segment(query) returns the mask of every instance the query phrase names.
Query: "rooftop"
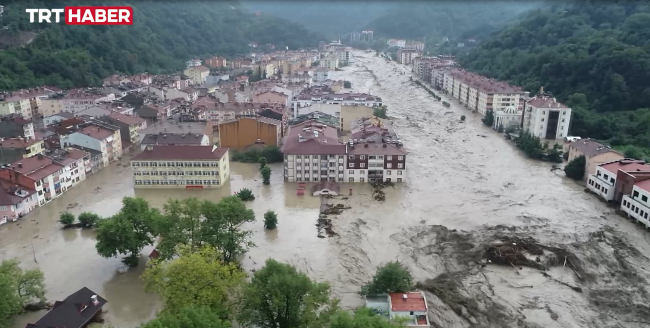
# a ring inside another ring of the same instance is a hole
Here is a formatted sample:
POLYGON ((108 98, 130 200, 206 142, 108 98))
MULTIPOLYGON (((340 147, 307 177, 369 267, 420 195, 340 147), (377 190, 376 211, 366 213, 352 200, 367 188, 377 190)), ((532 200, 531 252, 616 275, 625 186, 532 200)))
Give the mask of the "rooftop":
POLYGON ((16 113, 15 113, 7 115, 1 116, 0 117, 0 122, 3 121, 10 121, 20 125, 25 125, 33 123, 29 120, 24 119, 22 116, 16 113))
POLYGON ((49 311, 34 324, 28 324, 25 328, 49 328, 53 327, 80 328, 84 327, 101 309, 107 302, 106 300, 89 289, 84 287, 67 297, 64 301, 56 301, 52 309, 49 311), (93 304, 92 296, 95 296, 97 302, 93 304))
POLYGON ((505 82, 483 76, 473 72, 466 71, 462 69, 455 69, 449 71, 447 74, 483 92, 488 93, 527 93, 521 89, 521 87, 511 85, 505 82))
POLYGON ((282 121, 262 116, 258 115, 253 115, 251 116, 246 116, 224 121, 220 125, 236 122, 237 122, 244 119, 254 120, 260 122, 273 125, 280 126, 282 125, 282 121))
POLYGON ((319 123, 325 124, 333 127, 338 128, 340 124, 340 120, 336 117, 323 112, 317 111, 297 116, 296 118, 290 121, 289 125, 296 125, 302 123, 306 121, 313 120, 319 123))
POLYGON ((615 162, 607 163, 599 165, 602 168, 614 174, 617 174, 618 170, 622 170, 622 171, 631 173, 637 171, 650 171, 650 166, 643 161, 623 159, 615 162))
POLYGON ((132 160, 211 160, 220 160, 227 152, 229 148, 219 148, 215 146, 196 146, 190 147, 179 145, 166 145, 162 146, 154 145, 132 158, 132 160))
POLYGON ((9 138, 0 141, 0 148, 25 148, 30 146, 38 142, 40 140, 38 140, 31 138, 30 139, 26 138, 9 138))
POLYGON ((51 159, 40 154, 32 157, 24 158, 9 165, 11 169, 32 179, 38 181, 64 168, 64 166, 56 163, 51 159))
POLYGON ((139 117, 126 115, 114 112, 107 116, 119 122, 129 125, 137 125, 141 124, 146 121, 143 119, 139 117))
POLYGON ((193 144, 199 146, 206 135, 202 134, 170 133, 164 133, 162 132, 157 134, 146 134, 142 140, 141 144, 146 145, 191 145, 193 144))
POLYGON ((602 154, 612 152, 620 154, 620 153, 612 149, 608 146, 603 145, 593 140, 589 139, 581 139, 571 143, 570 147, 572 147, 576 149, 582 153, 586 156, 591 157, 602 154))
POLYGON ((419 292, 409 292, 407 293, 391 293, 389 294, 391 302, 391 310, 395 312, 425 311, 427 310, 426 302, 423 294, 419 292), (403 297, 406 296, 406 298, 403 297))
POLYGON ((392 144, 382 143, 383 144, 375 143, 366 143, 362 144, 355 144, 354 147, 348 147, 348 153, 352 155, 378 155, 399 156, 403 156, 407 154, 405 150, 400 146, 392 144))
POLYGON ((17 204, 21 202, 27 197, 37 192, 31 189, 26 188, 22 186, 17 185, 7 180, 0 179, 0 206, 4 206, 13 205, 17 204))
POLYGON ((78 132, 99 140, 103 140, 114 135, 114 131, 112 131, 102 127, 91 125, 90 125, 78 131, 78 132))
POLYGON ((338 141, 338 134, 336 128, 317 122, 314 120, 310 120, 290 127, 286 140, 282 148, 282 153, 295 155, 306 154, 322 155, 329 154, 346 154, 346 146, 338 141))
POLYGON ((556 98, 543 95, 543 96, 536 95, 528 100, 528 104, 534 107, 539 108, 547 108, 552 109, 557 108, 561 108, 565 109, 569 107, 564 104, 561 103, 556 101, 556 98))
POLYGON ((635 186, 647 192, 650 192, 650 180, 646 180, 639 182, 635 183, 634 187, 635 186))

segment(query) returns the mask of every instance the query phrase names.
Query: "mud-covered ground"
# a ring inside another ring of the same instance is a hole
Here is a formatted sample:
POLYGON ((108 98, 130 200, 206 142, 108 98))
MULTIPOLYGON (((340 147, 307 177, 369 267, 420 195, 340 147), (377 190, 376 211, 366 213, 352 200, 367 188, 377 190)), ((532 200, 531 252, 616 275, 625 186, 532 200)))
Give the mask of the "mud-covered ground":
POLYGON ((427 293, 432 323, 439 327, 637 327, 650 326, 650 313, 648 293, 649 263, 649 232, 615 214, 613 210, 545 164, 528 160, 501 136, 481 124, 479 116, 465 109, 452 99, 450 108, 444 108, 421 88, 411 82, 409 68, 365 54, 356 54, 355 63, 340 73, 359 91, 367 91, 382 97, 395 121, 394 126, 410 152, 407 158, 408 183, 402 188, 387 189, 387 205, 371 201, 371 191, 357 197, 366 197, 368 201, 349 200, 351 208, 332 218, 332 223, 338 236, 332 238, 340 253, 331 269, 336 273, 335 289, 348 305, 359 305, 363 302, 354 294, 382 263, 396 259, 406 264, 427 293), (532 266, 486 263, 487 248, 515 236, 535 238, 540 246, 563 251, 560 259, 547 249, 541 257, 524 252, 532 266), (469 116, 464 124, 459 121, 461 115, 469 116))

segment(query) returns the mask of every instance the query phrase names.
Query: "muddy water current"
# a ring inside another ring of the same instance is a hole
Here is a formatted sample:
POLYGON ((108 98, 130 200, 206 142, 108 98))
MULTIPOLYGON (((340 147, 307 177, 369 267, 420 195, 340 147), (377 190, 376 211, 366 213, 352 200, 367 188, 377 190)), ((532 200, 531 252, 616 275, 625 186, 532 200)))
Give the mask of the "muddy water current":
MULTIPOLYGON (((331 216, 336 237, 317 238, 316 225, 321 200, 310 196, 296 196, 296 184, 282 183, 282 164, 274 164, 271 186, 263 186, 256 165, 233 163, 230 183, 222 189, 206 191, 134 190, 127 158, 105 169, 18 223, 0 226, 0 259, 19 258, 25 268, 39 268, 45 272, 48 300, 58 300, 85 285, 109 300, 106 318, 109 325, 125 328, 135 327, 153 317, 160 306, 158 296, 143 292, 139 276, 145 266, 126 270, 119 259, 103 259, 96 254, 94 232, 78 230, 61 231, 56 218, 72 204, 72 214, 90 210, 106 217, 118 211, 123 196, 141 196, 157 207, 170 198, 198 197, 215 201, 244 187, 252 188, 257 199, 247 205, 256 212, 258 221, 246 228, 253 230, 255 246, 244 258, 244 266, 249 270, 261 267, 265 259, 272 258, 293 264, 317 280, 331 282, 334 295, 348 308, 362 306, 364 301, 357 294, 359 287, 371 278, 377 266, 396 259, 408 266, 418 282, 446 274, 456 288, 431 288, 427 293, 431 321, 438 327, 638 327, 650 325, 647 294, 649 233, 623 218, 574 183, 551 171, 549 165, 524 158, 509 142, 483 125, 478 117, 451 100, 452 107, 445 108, 424 90, 409 80, 411 73, 405 67, 365 53, 357 53, 352 64, 336 74, 338 79, 350 80, 355 90, 380 96, 388 107, 396 129, 408 151, 406 175, 408 182, 386 190, 386 202, 372 201, 370 186, 357 184, 341 186, 346 195, 351 188, 353 195, 347 200, 331 200, 346 203, 352 207, 337 216, 331 216), (561 266, 543 275, 536 269, 476 265, 472 251, 491 241, 496 233, 521 234, 539 239, 541 243, 570 248, 595 279, 579 281, 573 271, 561 266), (270 208, 279 215, 279 229, 269 232, 263 229, 261 217, 270 208), (593 234, 600 230, 609 238, 595 240, 593 234), (582 285, 583 293, 577 292, 565 285, 582 285), (467 114, 467 121, 461 124, 459 116, 467 114)), ((34 321, 43 313, 34 313, 17 318, 15 328, 34 321)), ((151 247, 141 253, 143 263, 151 247)))

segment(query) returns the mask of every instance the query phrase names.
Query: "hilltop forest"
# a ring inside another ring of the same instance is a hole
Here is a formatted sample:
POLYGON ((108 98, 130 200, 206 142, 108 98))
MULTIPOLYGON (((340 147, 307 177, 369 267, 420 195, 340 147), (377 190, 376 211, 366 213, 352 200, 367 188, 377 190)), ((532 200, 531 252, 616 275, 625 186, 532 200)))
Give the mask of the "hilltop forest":
MULTIPOLYGON (((639 1, 625 1, 607 2, 582 0, 564 5, 556 4, 548 8, 531 12, 521 21, 502 30, 491 38, 485 40, 465 57, 461 59, 461 64, 468 69, 496 78, 510 81, 532 92, 538 91, 542 86, 574 109, 571 133, 578 136, 589 137, 609 142, 613 146, 635 145, 634 146, 650 148, 650 3, 639 1)), ((635 149, 636 154, 642 149, 635 149)))
POLYGON ((176 71, 184 67, 184 62, 194 56, 218 55, 232 57, 249 52, 248 43, 253 42, 263 45, 270 43, 281 49, 287 46, 291 49, 316 46, 322 38, 297 24, 278 18, 266 16, 258 17, 241 8, 237 1, 196 2, 112 1, 110 5, 132 5, 134 12, 134 26, 72 26, 63 24, 30 24, 25 8, 62 8, 66 6, 87 5, 87 1, 73 0, 57 1, 0 1, 5 7, 2 23, 6 28, 0 30, 0 43, 4 44, 29 32, 38 33, 31 43, 22 46, 16 45, 0 52, 0 90, 10 90, 41 85, 51 85, 63 88, 94 86, 99 85, 104 77, 116 72, 131 73, 143 72, 160 73, 176 71))

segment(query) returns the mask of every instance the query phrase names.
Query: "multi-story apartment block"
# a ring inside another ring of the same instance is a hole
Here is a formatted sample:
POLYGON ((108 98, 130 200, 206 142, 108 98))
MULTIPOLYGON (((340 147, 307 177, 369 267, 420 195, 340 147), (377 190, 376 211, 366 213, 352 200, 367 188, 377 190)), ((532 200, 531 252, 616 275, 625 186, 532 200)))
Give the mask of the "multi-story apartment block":
POLYGON ((419 52, 423 52, 425 47, 425 43, 421 41, 406 41, 404 48, 408 49, 412 49, 417 51, 419 52))
POLYGON ((187 68, 200 66, 202 65, 202 61, 199 59, 197 57, 186 62, 186 66, 187 68))
POLYGON ((628 217, 632 218, 645 225, 646 228, 650 228, 650 179, 647 179, 634 183, 630 195, 626 195, 622 196, 621 209, 623 212, 627 213, 628 217))
POLYGON ((339 61, 339 65, 347 65, 350 63, 351 55, 351 48, 341 48, 337 49, 335 53, 338 57, 339 61))
POLYGON ((219 146, 223 147, 243 149, 245 147, 258 144, 278 146, 283 135, 282 126, 282 121, 257 115, 247 117, 241 117, 228 121, 222 122, 219 126, 218 131, 219 135, 218 140, 219 146))
POLYGON ((28 139, 35 139, 34 126, 32 121, 28 120, 17 114, 10 114, 5 116, 0 116, 0 137, 7 138, 21 137, 28 139))
POLYGON ((338 142, 337 128, 310 120, 290 127, 282 152, 285 156, 284 167, 284 175, 285 181, 294 182, 319 182, 323 181, 342 182, 371 182, 375 181, 394 182, 405 182, 406 158, 406 153, 399 142, 389 143, 385 139, 378 143, 372 142, 361 142, 352 140, 345 144, 338 142))
POLYGON ((241 116, 249 116, 257 114, 267 109, 274 109, 279 112, 283 113, 287 110, 285 104, 275 103, 262 103, 240 102, 232 102, 226 103, 220 102, 208 97, 203 97, 207 99, 201 99, 193 104, 192 108, 206 111, 207 115, 207 119, 213 127, 222 123, 222 122, 231 120, 241 116))
POLYGON ((418 57, 421 56, 421 52, 417 50, 413 49, 401 49, 397 51, 397 61, 402 64, 407 65, 408 65, 412 64, 413 60, 418 57))
POLYGON ((542 139, 562 139, 568 137, 572 114, 571 108, 559 102, 553 97, 542 93, 526 101, 523 113, 522 128, 534 135, 542 139))
POLYGON ((14 162, 24 158, 28 158, 43 153, 45 146, 43 140, 30 139, 21 137, 16 138, 0 138, 0 164, 5 164, 14 162))
POLYGON ((147 122, 146 120, 136 116, 130 116, 114 112, 97 119, 120 128, 120 135, 122 139, 122 146, 123 152, 127 152, 131 150, 133 146, 138 144, 140 141, 140 134, 147 126, 147 122))
POLYGON ((304 90, 292 99, 293 119, 299 115, 299 108, 311 106, 314 104, 330 104, 346 106, 360 106, 377 107, 382 105, 382 98, 363 93, 334 93, 332 89, 326 86, 316 86, 304 90))
POLYGON ((209 75, 210 71, 211 70, 207 67, 203 66, 195 66, 187 68, 184 72, 184 74, 188 76, 194 85, 200 85, 205 83, 208 75, 209 75))
POLYGON ((55 94, 58 89, 50 87, 37 87, 39 88, 27 89, 11 92, 4 100, 0 100, 0 115, 15 113, 26 119, 30 120, 34 118, 39 118, 43 116, 40 108, 42 99, 54 94, 55 94))
POLYGON ((227 67, 227 62, 226 58, 217 56, 215 56, 205 60, 205 65, 211 68, 216 68, 227 67))
POLYGON ((258 103, 264 103, 281 104, 285 106, 289 106, 289 98, 286 94, 279 92, 271 90, 272 91, 268 91, 255 94, 252 98, 253 102, 258 103))
POLYGON ((82 124, 70 130, 69 134, 60 136, 60 144, 61 148, 66 148, 74 146, 78 146, 102 152, 102 164, 105 166, 114 161, 120 158, 123 152, 122 147, 120 128, 100 121, 94 121, 92 124, 88 123, 82 124))
POLYGON ((200 188, 213 188, 223 186, 229 179, 230 173, 228 148, 219 148, 215 146, 203 146, 187 147, 175 145, 161 146, 150 145, 144 151, 132 158, 131 163, 133 170, 135 188, 183 188, 187 189, 200 188))
POLYGON ((484 77, 478 74, 459 69, 452 69, 444 71, 443 90, 470 109, 477 111, 484 115, 488 110, 499 111, 505 110, 510 107, 514 107, 518 110, 523 110, 524 102, 528 92, 522 91, 521 87, 512 86, 507 83, 484 77))
POLYGON ((643 161, 638 161, 624 159, 597 165, 595 174, 589 174, 587 182, 587 188, 594 193, 602 198, 606 201, 612 201, 618 198, 616 194, 617 190, 620 192, 624 192, 624 188, 617 188, 620 183, 617 180, 619 175, 619 171, 626 172, 633 174, 637 172, 650 172, 650 166, 643 161))
POLYGON ((0 178, 0 225, 7 223, 9 221, 15 221, 29 213, 38 206, 38 202, 35 190, 24 187, 10 182, 10 181, 0 178))
POLYGON ((336 54, 331 54, 321 59, 319 65, 320 67, 334 70, 335 69, 339 67, 339 58, 336 54))

